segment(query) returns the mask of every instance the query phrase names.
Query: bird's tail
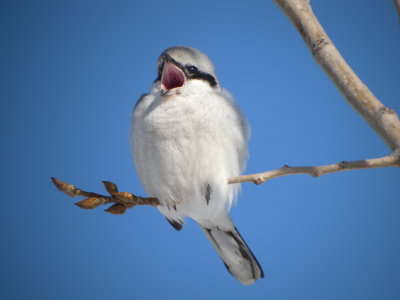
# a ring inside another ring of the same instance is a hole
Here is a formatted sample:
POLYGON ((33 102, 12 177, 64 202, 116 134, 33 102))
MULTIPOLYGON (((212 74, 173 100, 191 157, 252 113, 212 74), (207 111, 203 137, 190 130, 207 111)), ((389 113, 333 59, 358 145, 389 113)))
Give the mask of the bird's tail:
POLYGON ((225 231, 216 226, 209 226, 207 227, 200 225, 202 229, 220 256, 229 272, 244 285, 249 285, 254 283, 257 279, 265 277, 263 271, 257 260, 235 227, 231 230, 225 231))

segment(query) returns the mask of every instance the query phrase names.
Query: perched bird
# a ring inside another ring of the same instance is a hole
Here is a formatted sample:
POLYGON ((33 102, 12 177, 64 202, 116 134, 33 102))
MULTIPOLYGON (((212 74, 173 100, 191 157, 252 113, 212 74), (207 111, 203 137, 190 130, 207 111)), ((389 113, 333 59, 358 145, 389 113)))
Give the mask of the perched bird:
POLYGON ((249 131, 247 123, 228 92, 220 86, 212 63, 206 55, 194 48, 180 46, 167 49, 160 55, 157 63, 158 75, 149 93, 142 96, 135 105, 132 120, 133 129, 131 137, 134 161, 139 178, 149 196, 158 198, 161 204, 159 210, 176 230, 181 230, 185 217, 190 217, 198 223, 220 256, 229 272, 243 284, 248 285, 263 277, 263 272, 258 262, 237 230, 229 215, 229 210, 236 198, 240 188, 240 184, 228 184, 228 178, 240 175, 244 170, 248 155, 247 146, 249 131))

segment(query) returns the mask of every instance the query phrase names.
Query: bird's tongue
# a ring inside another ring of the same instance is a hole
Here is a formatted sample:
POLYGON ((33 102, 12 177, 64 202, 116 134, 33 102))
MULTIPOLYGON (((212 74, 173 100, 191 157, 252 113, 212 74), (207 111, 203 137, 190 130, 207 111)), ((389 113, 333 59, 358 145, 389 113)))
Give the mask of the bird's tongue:
POLYGON ((169 62, 165 62, 164 65, 161 78, 161 85, 162 89, 166 91, 179 87, 183 86, 185 82, 186 78, 183 72, 177 67, 173 64, 169 62))

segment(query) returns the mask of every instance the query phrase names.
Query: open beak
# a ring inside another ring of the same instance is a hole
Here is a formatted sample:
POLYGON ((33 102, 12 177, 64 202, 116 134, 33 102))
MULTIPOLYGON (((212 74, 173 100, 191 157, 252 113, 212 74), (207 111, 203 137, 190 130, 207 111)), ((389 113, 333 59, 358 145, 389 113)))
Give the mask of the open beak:
POLYGON ((186 77, 182 70, 181 70, 174 64, 172 62, 164 61, 164 63, 161 78, 161 87, 164 91, 168 91, 172 89, 182 87, 186 81, 186 77))

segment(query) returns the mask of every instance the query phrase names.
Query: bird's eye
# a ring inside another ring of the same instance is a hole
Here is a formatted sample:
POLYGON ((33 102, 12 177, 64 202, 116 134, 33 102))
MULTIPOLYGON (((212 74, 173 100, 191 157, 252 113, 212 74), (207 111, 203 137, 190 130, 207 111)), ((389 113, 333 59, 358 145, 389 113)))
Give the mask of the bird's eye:
POLYGON ((194 66, 190 65, 188 67, 187 65, 187 70, 191 73, 193 74, 198 73, 198 68, 194 66))

